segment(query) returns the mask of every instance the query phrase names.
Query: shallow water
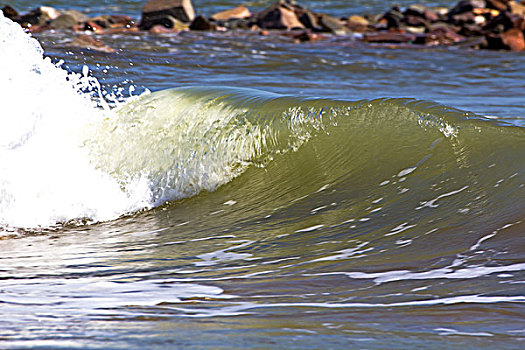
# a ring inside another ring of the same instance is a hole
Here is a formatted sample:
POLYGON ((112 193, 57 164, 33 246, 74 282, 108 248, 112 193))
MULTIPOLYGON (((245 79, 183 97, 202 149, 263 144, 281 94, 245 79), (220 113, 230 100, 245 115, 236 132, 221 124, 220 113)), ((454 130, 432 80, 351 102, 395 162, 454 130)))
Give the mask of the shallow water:
MULTIPOLYGON (((100 36, 118 53, 104 54, 68 48, 68 35, 48 33, 37 36, 54 63, 64 59, 66 69, 96 77, 106 91, 117 91, 118 109, 106 110, 90 106, 89 95, 67 87, 62 72, 40 60, 18 35, 0 57, 14 69, 2 72, 2 94, 28 107, 2 116, 3 132, 0 216, 4 230, 0 246, 0 343, 2 348, 131 348, 284 349, 397 348, 518 349, 524 337, 524 210, 525 92, 524 53, 430 49, 398 49, 363 47, 344 37, 326 42, 299 44, 246 32, 242 33, 188 33, 177 35, 150 35, 100 36), (146 90, 156 91, 124 104, 123 97, 146 90), (17 52, 24 53, 28 63, 16 62, 17 52)), ((309 7, 341 14, 387 10, 386 2, 348 3, 341 1, 308 2, 309 7)), ((139 1, 117 2, 113 11, 139 17, 139 1)), ((207 15, 237 2, 194 2, 207 15)), ((89 0, 93 12, 102 12, 111 5, 89 0)), ((29 9, 34 5, 20 1, 15 7, 29 9)), ((49 4, 64 8, 70 5, 57 2, 49 4)))

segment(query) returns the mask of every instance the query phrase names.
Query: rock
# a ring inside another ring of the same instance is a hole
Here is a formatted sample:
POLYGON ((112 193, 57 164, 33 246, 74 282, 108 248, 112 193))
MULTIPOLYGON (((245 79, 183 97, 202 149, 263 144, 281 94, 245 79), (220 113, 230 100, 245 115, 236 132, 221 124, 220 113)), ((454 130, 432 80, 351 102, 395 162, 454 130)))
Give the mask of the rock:
POLYGON ((521 51, 525 50, 525 38, 522 30, 515 28, 513 28, 503 33, 497 34, 491 34, 486 37, 487 43, 487 47, 485 48, 496 50, 502 50, 521 51))
POLYGON ((116 51, 99 40, 95 39, 89 35, 82 34, 84 35, 78 35, 74 41, 69 44, 73 47, 84 48, 100 52, 104 52, 109 53, 115 52, 116 51))
POLYGON ((296 41, 303 42, 314 42, 322 40, 327 38, 324 35, 316 33, 311 33, 313 32, 306 30, 304 30, 299 33, 295 34, 294 33, 294 38, 296 41))
POLYGON ((319 24, 323 30, 323 31, 333 33, 331 34, 340 35, 345 35, 349 33, 350 33, 350 31, 341 20, 338 19, 328 15, 323 14, 319 18, 319 24))
POLYGON ((409 16, 418 17, 430 22, 435 22, 439 20, 439 16, 436 12, 429 9, 424 6, 420 5, 412 5, 407 8, 403 14, 405 17, 409 16))
POLYGON ((352 15, 354 16, 350 16, 347 20, 346 25, 349 30, 353 32, 362 33, 369 31, 369 22, 366 18, 356 15, 352 15))
POLYGON ((57 18, 53 20, 50 22, 50 26, 55 29, 69 29, 74 27, 78 25, 79 24, 76 19, 75 17, 70 14, 62 14, 57 18))
POLYGON ((525 5, 521 3, 517 3, 517 2, 512 1, 508 3, 511 14, 514 14, 522 16, 525 16, 525 5))
POLYGON ((493 9, 501 11, 506 11, 510 1, 511 0, 486 0, 486 7, 489 9, 493 9))
POLYGON ((425 36, 424 39, 424 44, 430 46, 447 45, 451 45, 465 40, 465 37, 456 33, 453 29, 446 25, 442 24, 443 25, 439 25, 433 26, 425 36))
POLYGON ((195 19, 195 12, 191 0, 150 0, 143 6, 141 22, 138 27, 144 30, 149 30, 153 25, 165 23, 165 18, 169 16, 187 24, 195 19))
POLYGON ((19 14, 14 8, 9 5, 6 5, 1 9, 5 17, 10 19, 14 21, 18 20, 19 16, 19 14))
POLYGON ((382 32, 371 34, 364 34, 363 40, 370 43, 410 43, 416 41, 416 36, 412 34, 400 33, 382 32))
POLYGON ((211 20, 212 19, 216 21, 228 21, 234 19, 243 19, 251 17, 251 13, 247 7, 243 6, 239 6, 237 7, 232 9, 219 12, 211 16, 211 20))
POLYGON ((58 17, 50 21, 49 24, 52 28, 57 29, 71 29, 77 26, 83 27, 85 22, 89 21, 89 17, 81 12, 73 10, 68 10, 62 12, 58 17))
POLYGON ((33 10, 26 14, 18 17, 17 22, 25 26, 32 25, 44 26, 50 21, 55 19, 61 15, 59 11, 51 7, 46 6, 42 6, 33 10))
POLYGON ((476 15, 471 11, 467 12, 464 12, 452 15, 450 19, 450 22, 455 24, 461 26, 468 23, 475 23, 475 21, 476 15))
POLYGON ((279 3, 278 3, 271 6, 267 9, 258 14, 256 18, 257 24, 260 28, 269 29, 283 29, 304 28, 304 26, 299 20, 296 15, 294 11, 286 7, 279 3))
POLYGON ((100 34, 104 32, 104 28, 95 21, 91 20, 87 21, 86 21, 83 27, 81 27, 81 30, 84 31, 90 31, 100 34))
POLYGON ((422 17, 410 15, 405 15, 403 21, 407 26, 416 27, 428 27, 429 24, 427 20, 426 20, 422 17))
POLYGON ((484 30, 494 33, 501 33, 513 28, 517 28, 523 31, 525 30, 525 17, 517 14, 513 14, 507 11, 502 11, 499 16, 493 18, 485 25, 484 30))
POLYGON ((176 33, 179 31, 172 29, 174 28, 168 28, 163 25, 158 24, 156 25, 155 25, 149 29, 149 33, 154 34, 161 34, 172 33, 176 33))
POLYGON ((126 15, 102 15, 94 17, 89 20, 92 21, 101 27, 105 29, 112 28, 120 28, 124 27, 129 28, 135 24, 132 18, 126 15))
POLYGON ((454 15, 472 11, 477 8, 486 8, 486 4, 485 0, 462 0, 453 8, 449 11, 449 16, 454 16, 454 15))
POLYGON ((211 22, 203 16, 199 15, 193 20, 189 26, 189 29, 194 30, 206 31, 210 31, 217 30, 217 26, 216 24, 211 22))
POLYGON ((294 11, 296 15, 299 20, 306 28, 311 29, 317 31, 322 31, 322 29, 318 21, 318 16, 316 15, 312 12, 306 9, 295 8, 294 11))
POLYGON ((399 28, 404 17, 399 7, 394 7, 384 14, 379 22, 380 25, 383 24, 386 26, 386 29, 393 28, 399 28))

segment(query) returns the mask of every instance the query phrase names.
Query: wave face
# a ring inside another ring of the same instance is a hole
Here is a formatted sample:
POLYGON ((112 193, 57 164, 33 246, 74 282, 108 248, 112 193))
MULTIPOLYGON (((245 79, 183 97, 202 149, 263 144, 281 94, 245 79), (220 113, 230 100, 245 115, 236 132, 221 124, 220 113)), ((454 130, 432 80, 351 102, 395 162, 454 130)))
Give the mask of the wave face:
MULTIPOLYGON (((85 68, 83 74, 68 73, 43 56, 41 47, 14 23, 2 17, 2 63, 11 69, 4 70, 0 78, 5 104, 1 122, 0 223, 5 226, 30 228, 51 226, 71 221, 90 222, 109 220, 143 209, 161 205, 166 202, 194 196, 204 190, 213 191, 252 167, 263 167, 274 176, 255 186, 263 192, 271 190, 277 203, 289 188, 302 188, 328 182, 346 184, 349 197, 356 203, 364 203, 371 190, 392 208, 412 206, 417 214, 438 206, 448 197, 461 198, 453 209, 467 215, 493 213, 492 206, 502 206, 500 199, 512 198, 523 189, 522 159, 524 140, 522 128, 496 124, 473 115, 429 102, 400 99, 381 99, 355 102, 298 98, 245 89, 188 87, 162 91, 133 98, 114 109, 109 108, 98 83, 85 68)), ((505 205, 506 214, 521 211, 520 203, 505 205)), ((257 194, 250 191, 249 197, 258 198, 257 194)))

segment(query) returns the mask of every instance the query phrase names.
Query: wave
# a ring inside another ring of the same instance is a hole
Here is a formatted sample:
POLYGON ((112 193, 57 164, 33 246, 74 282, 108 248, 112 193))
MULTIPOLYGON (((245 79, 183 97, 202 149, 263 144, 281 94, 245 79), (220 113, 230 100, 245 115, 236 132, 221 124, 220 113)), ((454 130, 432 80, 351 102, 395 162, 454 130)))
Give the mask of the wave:
MULTIPOLYGON (((108 220, 196 195, 204 191, 211 192, 239 177, 244 179, 228 187, 252 205, 263 203, 275 207, 286 204, 298 194, 306 195, 326 189, 338 190, 348 203, 345 210, 376 215, 379 222, 388 210, 397 218, 405 217, 409 207, 410 215, 391 230, 392 235, 409 230, 414 220, 426 217, 422 213, 446 203, 447 208, 427 217, 469 215, 487 221, 499 216, 498 221, 519 217, 525 208, 517 198, 523 197, 523 156, 525 149, 524 129, 486 119, 480 116, 431 102, 408 99, 382 99, 351 101, 285 96, 249 89, 214 87, 182 87, 133 97, 113 109, 109 108, 96 80, 89 76, 87 69, 81 74, 68 73, 43 56, 40 46, 12 22, 1 17, 2 62, 14 68, 1 77, 2 95, 9 101, 1 120, 0 223, 5 227, 47 227, 70 222, 84 223, 108 220)), ((366 214, 358 214, 356 220, 368 219, 366 214)))

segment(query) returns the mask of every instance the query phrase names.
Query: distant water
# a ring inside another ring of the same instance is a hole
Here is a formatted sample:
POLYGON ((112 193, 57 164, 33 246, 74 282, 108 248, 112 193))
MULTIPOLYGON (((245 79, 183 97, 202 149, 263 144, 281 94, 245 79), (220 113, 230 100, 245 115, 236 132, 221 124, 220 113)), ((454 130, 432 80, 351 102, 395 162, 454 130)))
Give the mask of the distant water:
MULTIPOLYGON (((118 53, 104 54, 69 47, 70 34, 46 33, 35 36, 43 43, 46 59, 38 43, 10 21, 0 16, 0 93, 2 97, 0 136, 0 347, 11 349, 155 349, 178 348, 201 349, 297 349, 386 348, 517 349, 525 338, 524 305, 525 122, 524 53, 430 49, 391 49, 356 46, 347 38, 335 38, 326 42, 295 44, 283 38, 262 37, 254 33, 189 33, 157 36, 143 33, 99 37, 118 53)), ((336 15, 387 10, 387 2, 309 1, 307 5, 336 15)), ((140 16, 141 1, 88 1, 75 3, 76 8, 140 16)), ((198 12, 209 14, 239 3, 194 1, 198 12)), ((12 6, 29 11, 35 3, 20 1, 12 6)), ((72 4, 56 1, 53 6, 70 9, 72 4)), ((247 3, 255 9, 265 7, 267 2, 247 3)))

